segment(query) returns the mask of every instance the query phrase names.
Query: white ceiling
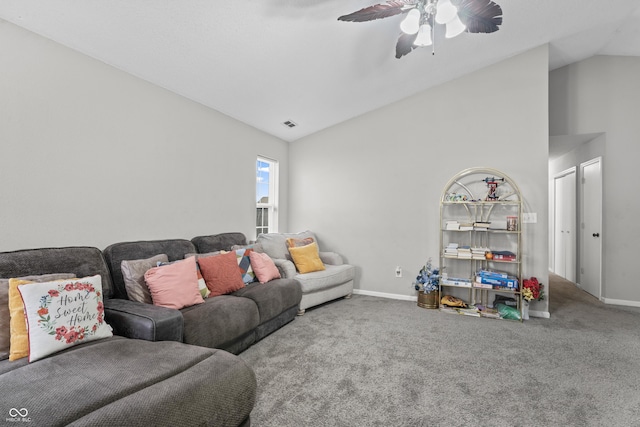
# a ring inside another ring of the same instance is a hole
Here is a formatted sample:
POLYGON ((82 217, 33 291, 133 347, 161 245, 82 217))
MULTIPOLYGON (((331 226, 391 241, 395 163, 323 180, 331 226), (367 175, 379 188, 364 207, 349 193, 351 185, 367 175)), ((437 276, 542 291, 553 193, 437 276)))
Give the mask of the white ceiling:
POLYGON ((550 70, 599 54, 640 56, 640 0, 494 0, 503 8, 504 22, 499 31, 491 34, 463 34, 455 39, 437 39, 436 55, 432 57, 430 48, 419 49, 400 59, 395 59, 395 45, 399 32, 400 16, 364 23, 339 22, 337 17, 377 3, 373 0, 240 0, 224 2, 212 0, 1 0, 0 17, 129 73, 217 110, 286 141, 292 141, 543 44, 550 43, 550 70), (299 125, 290 129, 281 123, 288 119, 299 125))

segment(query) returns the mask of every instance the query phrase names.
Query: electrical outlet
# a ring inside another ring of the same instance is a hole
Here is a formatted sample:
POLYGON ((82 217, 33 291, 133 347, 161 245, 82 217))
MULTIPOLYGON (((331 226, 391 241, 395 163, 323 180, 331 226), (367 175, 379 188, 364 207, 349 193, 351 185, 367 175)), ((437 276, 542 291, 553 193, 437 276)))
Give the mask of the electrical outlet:
POLYGON ((537 213, 523 213, 523 223, 537 223, 537 213))
POLYGON ((395 272, 395 274, 397 278, 401 278, 402 276, 402 268, 399 266, 397 266, 395 272))

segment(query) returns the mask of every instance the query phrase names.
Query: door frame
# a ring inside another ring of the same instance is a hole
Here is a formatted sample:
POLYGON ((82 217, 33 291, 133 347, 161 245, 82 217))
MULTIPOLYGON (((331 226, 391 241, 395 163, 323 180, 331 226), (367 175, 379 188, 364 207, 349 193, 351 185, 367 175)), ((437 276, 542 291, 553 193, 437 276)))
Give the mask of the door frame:
POLYGON ((584 181, 584 171, 585 167, 598 163, 600 167, 600 224, 597 225, 602 237, 599 239, 598 256, 600 276, 598 282, 598 293, 597 298, 602 301, 603 299, 602 291, 603 279, 603 250, 602 252, 604 235, 602 227, 603 227, 603 214, 604 190, 603 167, 602 156, 599 156, 585 162, 580 163, 580 209, 579 213, 580 229, 581 233, 580 234, 581 239, 580 246, 580 279, 582 275, 582 267, 584 264, 585 259, 584 254, 584 247, 586 240, 586 234, 584 220, 584 213, 585 209, 584 204, 584 185, 582 184, 584 181))

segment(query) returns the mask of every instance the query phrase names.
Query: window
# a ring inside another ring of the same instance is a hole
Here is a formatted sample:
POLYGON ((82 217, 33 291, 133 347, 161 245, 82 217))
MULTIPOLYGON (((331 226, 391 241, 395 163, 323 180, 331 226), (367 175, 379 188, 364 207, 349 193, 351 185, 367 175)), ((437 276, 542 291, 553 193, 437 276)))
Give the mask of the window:
POLYGON ((256 236, 261 233, 278 232, 277 209, 277 191, 278 163, 274 160, 258 157, 256 164, 256 197, 257 201, 256 205, 257 209, 256 222, 256 236))

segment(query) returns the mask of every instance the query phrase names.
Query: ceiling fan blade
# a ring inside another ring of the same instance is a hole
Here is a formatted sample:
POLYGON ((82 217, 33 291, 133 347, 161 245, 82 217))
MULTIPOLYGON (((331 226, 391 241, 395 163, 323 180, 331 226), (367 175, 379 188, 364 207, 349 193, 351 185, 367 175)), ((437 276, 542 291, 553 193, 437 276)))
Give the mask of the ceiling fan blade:
POLYGON ((468 33, 491 33, 499 30, 498 26, 502 24, 502 10, 500 6, 491 0, 458 0, 451 2, 458 7, 458 13, 460 20, 466 25, 468 33))
POLYGON ((417 47, 413 45, 417 37, 418 33, 412 34, 408 34, 402 33, 399 38, 397 42, 396 49, 396 58, 398 59, 406 55, 417 47))
POLYGON ((347 15, 339 16, 338 21, 357 22, 364 22, 393 16, 408 12, 411 8, 407 9, 403 9, 405 6, 415 4, 415 0, 409 0, 405 1, 399 0, 401 1, 388 1, 387 4, 378 4, 364 8, 360 10, 347 15))

